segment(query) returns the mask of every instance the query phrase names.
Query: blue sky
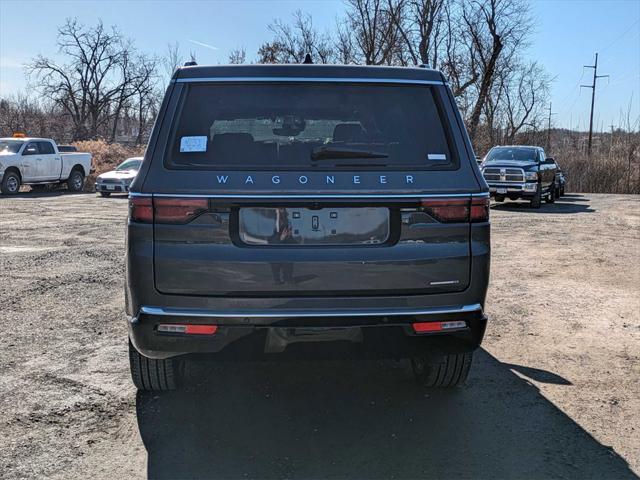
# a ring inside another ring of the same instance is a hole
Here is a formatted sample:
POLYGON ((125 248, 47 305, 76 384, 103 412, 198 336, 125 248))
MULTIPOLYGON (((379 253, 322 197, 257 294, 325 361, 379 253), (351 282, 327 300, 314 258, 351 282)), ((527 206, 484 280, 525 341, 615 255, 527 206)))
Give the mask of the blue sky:
MULTIPOLYGON (((290 19, 293 12, 299 8, 313 15, 314 22, 320 29, 331 28, 345 7, 339 0, 258 1, 134 1, 116 0, 90 1, 72 0, 58 1, 0 0, 0 96, 26 90, 23 65, 39 53, 56 57, 56 27, 64 22, 65 18, 76 16, 82 23, 93 24, 100 18, 108 25, 117 25, 124 34, 132 39, 141 51, 162 55, 168 43, 179 42, 183 53, 195 52, 199 63, 225 63, 231 49, 242 46, 246 48, 249 59, 254 59, 259 44, 271 37, 266 25, 275 18, 290 19)), ((583 65, 592 64, 595 51, 600 52, 599 73, 611 75, 610 79, 601 79, 597 90, 595 124, 598 130, 620 125, 621 111, 626 111, 631 101, 632 115, 636 120, 640 114, 640 0, 532 0, 531 5, 535 26, 526 55, 540 62, 554 79, 552 90, 553 121, 555 126, 587 128, 591 90, 578 88, 580 84, 591 84, 592 69, 583 69, 583 65)))

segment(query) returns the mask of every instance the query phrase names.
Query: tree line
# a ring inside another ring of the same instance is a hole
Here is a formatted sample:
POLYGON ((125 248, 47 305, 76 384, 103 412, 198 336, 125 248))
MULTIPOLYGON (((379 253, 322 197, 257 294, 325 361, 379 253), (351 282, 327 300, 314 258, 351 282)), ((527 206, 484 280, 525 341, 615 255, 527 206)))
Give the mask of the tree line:
MULTIPOLYGON (((344 14, 329 31, 318 31, 310 14, 298 10, 289 21, 275 20, 267 26, 272 36, 259 47, 254 60, 248 59, 244 48, 235 49, 229 54, 228 63, 301 63, 308 52, 317 63, 411 66, 425 64, 440 69, 449 80, 474 144, 481 149, 490 144, 514 141, 516 135, 524 129, 542 125, 549 87, 549 77, 540 64, 523 59, 532 23, 531 14, 525 0, 346 0, 344 14)), ((140 144, 146 141, 168 80, 174 69, 186 60, 177 43, 169 45, 164 55, 149 55, 138 51, 133 41, 127 38, 115 27, 107 27, 100 22, 93 26, 82 25, 75 19, 69 19, 58 30, 57 45, 63 59, 60 63, 40 54, 26 65, 30 94, 0 99, 0 128, 4 134, 19 130, 69 140, 104 139, 111 142, 119 140, 140 144)))
POLYGON ((346 14, 337 21, 334 30, 322 32, 315 28, 312 17, 301 11, 296 12, 290 22, 277 20, 268 25, 273 39, 263 43, 258 50, 258 62, 263 63, 300 63, 309 52, 317 63, 415 66, 424 64, 441 70, 449 82, 475 146, 481 150, 492 144, 515 141, 516 135, 524 129, 542 125, 549 92, 550 77, 540 64, 523 58, 533 23, 529 6, 522 0, 346 0, 346 14))

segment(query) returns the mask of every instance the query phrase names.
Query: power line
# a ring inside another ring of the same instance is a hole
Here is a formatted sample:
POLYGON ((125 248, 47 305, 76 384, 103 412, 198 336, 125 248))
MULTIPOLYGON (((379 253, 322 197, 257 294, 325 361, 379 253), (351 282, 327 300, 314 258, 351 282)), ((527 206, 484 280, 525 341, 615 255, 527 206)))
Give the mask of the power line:
POLYGON ((594 72, 592 85, 581 85, 581 88, 591 88, 592 90, 591 108, 590 115, 589 133, 588 142, 588 155, 591 155, 592 142, 593 126, 593 121, 595 98, 595 93, 596 89, 597 79, 602 78, 609 77, 609 75, 597 75, 598 61, 598 53, 596 53, 594 65, 585 65, 584 68, 592 68, 594 72))
POLYGON ((634 26, 640 22, 640 19, 638 19, 630 25, 625 31, 605 47, 601 49, 601 53, 603 53, 606 51, 618 41, 626 35, 634 26))
POLYGON ((563 111, 565 106, 568 104, 573 95, 576 91, 578 88, 583 78, 584 74, 584 69, 583 67, 582 73, 579 79, 568 91, 569 93, 566 95, 564 97, 561 101, 559 107, 561 111, 563 111))

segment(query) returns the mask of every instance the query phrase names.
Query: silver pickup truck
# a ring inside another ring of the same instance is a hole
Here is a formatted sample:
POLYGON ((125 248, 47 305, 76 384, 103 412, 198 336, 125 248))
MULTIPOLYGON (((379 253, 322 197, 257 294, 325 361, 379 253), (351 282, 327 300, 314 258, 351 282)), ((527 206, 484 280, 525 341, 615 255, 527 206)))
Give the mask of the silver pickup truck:
POLYGON ((35 190, 51 184, 66 184, 69 190, 75 192, 82 191, 86 175, 90 174, 91 164, 91 154, 78 152, 70 153, 60 153, 54 140, 43 138, 12 137, 10 138, 0 138, 0 191, 6 195, 16 194, 23 184, 29 185, 35 190))

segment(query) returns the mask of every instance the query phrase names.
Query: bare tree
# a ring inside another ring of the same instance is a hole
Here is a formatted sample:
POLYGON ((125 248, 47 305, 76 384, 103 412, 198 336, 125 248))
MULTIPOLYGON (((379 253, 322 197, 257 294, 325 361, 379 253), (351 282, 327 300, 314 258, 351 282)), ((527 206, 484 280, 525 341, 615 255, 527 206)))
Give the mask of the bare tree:
POLYGON ((42 95, 64 110, 72 119, 74 126, 73 139, 95 138, 102 123, 112 104, 122 93, 126 80, 122 75, 122 65, 130 55, 128 48, 121 35, 115 28, 106 29, 100 21, 95 27, 86 28, 75 19, 69 19, 58 31, 58 49, 69 61, 65 64, 60 64, 41 55, 35 58, 27 68, 29 75, 37 81, 39 90, 42 95))
POLYGON ((182 54, 180 52, 180 46, 178 42, 167 45, 167 49, 165 54, 162 58, 161 62, 163 66, 166 77, 170 79, 173 75, 176 69, 181 66, 184 62, 182 54))
POLYGON ((467 122, 470 137, 474 140, 476 136, 482 113, 496 77, 496 73, 500 67, 500 63, 507 64, 524 42, 529 28, 529 21, 528 7, 520 0, 473 0, 462 4, 462 21, 465 28, 465 33, 472 48, 470 54, 477 69, 478 74, 477 91, 471 112, 467 122))
POLYGON ((506 128, 505 129, 505 141, 512 144, 516 136, 524 127, 540 124, 544 114, 543 107, 547 103, 549 88, 549 79, 542 67, 535 62, 518 65, 508 75, 502 98, 504 106, 506 128))
POLYGON ((268 64, 279 63, 284 54, 282 46, 276 41, 272 41, 270 42, 266 42, 261 45, 258 50, 258 63, 268 64))
POLYGON ((403 44, 403 51, 407 52, 412 64, 429 64, 433 66, 438 66, 440 48, 442 43, 445 23, 445 5, 448 0, 402 0, 398 2, 387 0, 387 7, 398 30, 400 38, 403 44))
POLYGON ((46 104, 23 93, 20 93, 0 99, 0 137, 9 136, 17 132, 23 132, 30 136, 49 136, 57 138, 65 138, 70 126, 68 120, 62 112, 53 105, 46 104))
POLYGON ((137 59, 135 81, 132 85, 137 109, 137 116, 138 124, 137 128, 136 145, 140 145, 147 136, 148 131, 147 126, 150 125, 157 112, 162 98, 161 91, 158 90, 158 66, 159 60, 155 57, 151 57, 144 55, 139 55, 137 59))
POLYGON ((288 24, 279 19, 275 21, 268 26, 274 37, 272 41, 264 43, 258 51, 259 63, 302 63, 307 53, 311 55, 316 63, 331 63, 335 57, 332 37, 327 33, 321 33, 314 27, 311 15, 296 11, 293 15, 293 24, 288 24))
POLYGON ((230 51, 229 58, 229 64, 244 64, 246 61, 246 51, 244 47, 240 47, 230 51))
POLYGON ((357 63, 363 63, 367 65, 391 65, 397 60, 400 47, 401 32, 398 26, 401 22, 397 17, 401 16, 402 5, 399 0, 346 0, 347 8, 346 17, 342 26, 343 32, 350 34, 349 43, 354 46, 357 63))

